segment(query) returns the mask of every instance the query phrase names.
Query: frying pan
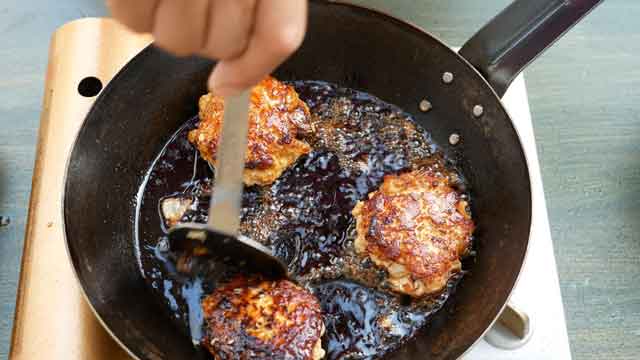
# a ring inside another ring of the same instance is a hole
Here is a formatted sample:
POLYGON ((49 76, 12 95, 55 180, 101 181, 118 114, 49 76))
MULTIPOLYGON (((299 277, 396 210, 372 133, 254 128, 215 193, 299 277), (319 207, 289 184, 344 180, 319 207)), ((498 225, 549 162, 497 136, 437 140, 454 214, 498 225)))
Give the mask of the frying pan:
MULTIPOLYGON (((517 0, 486 25, 464 45, 458 54, 433 36, 410 24, 373 10, 337 2, 311 1, 308 34, 301 48, 274 73, 281 80, 323 80, 370 93, 411 113, 417 122, 429 131, 467 177, 473 197, 473 211, 477 221, 476 241, 478 254, 470 270, 446 305, 414 339, 388 357, 392 359, 454 359, 460 356, 483 335, 503 309, 516 282, 526 254, 531 221, 531 193, 526 159, 517 133, 500 100, 511 81, 531 61, 598 4, 601 0, 517 0), (421 111, 419 104, 425 98, 433 105, 429 112, 421 111), (457 133, 461 140, 456 146, 448 144, 449 135, 457 133)), ((134 356, 143 359, 189 359, 197 356, 190 339, 166 318, 159 304, 155 302, 138 268, 134 238, 138 235, 134 220, 137 192, 151 163, 174 131, 197 112, 197 99, 206 91, 204 83, 214 63, 198 58, 174 58, 151 46, 145 49, 123 68, 99 96, 79 132, 68 163, 63 207, 68 251, 81 286, 96 314, 113 337, 134 356)))

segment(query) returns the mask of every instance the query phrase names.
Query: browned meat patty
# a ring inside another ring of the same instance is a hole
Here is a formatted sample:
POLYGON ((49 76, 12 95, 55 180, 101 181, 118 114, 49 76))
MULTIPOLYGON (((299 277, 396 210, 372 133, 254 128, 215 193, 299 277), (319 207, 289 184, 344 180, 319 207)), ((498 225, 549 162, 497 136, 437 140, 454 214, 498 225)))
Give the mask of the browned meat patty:
POLYGON ((205 336, 202 343, 216 359, 287 359, 316 360, 324 357, 324 351, 321 346, 321 336, 325 332, 319 303, 312 293, 287 280, 267 281, 256 278, 237 277, 226 285, 218 289, 203 300, 202 304, 206 325, 205 336))
POLYGON ((387 270, 389 286, 395 291, 416 297, 437 292, 443 289, 450 277, 461 269, 460 257, 467 251, 474 228, 474 224, 467 210, 468 203, 461 198, 460 194, 450 186, 446 177, 435 176, 426 170, 416 170, 404 174, 386 176, 379 190, 369 194, 368 200, 358 202, 352 213, 356 219, 357 237, 355 241, 355 249, 361 255, 370 257, 375 264, 387 270))
MULTIPOLYGON (((246 185, 267 185, 274 181, 302 155, 310 152, 311 148, 300 136, 313 132, 308 106, 299 98, 293 87, 286 85, 269 76, 252 89, 250 100, 248 144, 244 175, 244 181, 246 185)), ((203 158, 215 166, 218 138, 220 134, 224 110, 224 102, 222 98, 209 93, 201 97, 199 101, 199 113, 200 121, 197 128, 190 132, 188 138, 198 149, 203 158)))

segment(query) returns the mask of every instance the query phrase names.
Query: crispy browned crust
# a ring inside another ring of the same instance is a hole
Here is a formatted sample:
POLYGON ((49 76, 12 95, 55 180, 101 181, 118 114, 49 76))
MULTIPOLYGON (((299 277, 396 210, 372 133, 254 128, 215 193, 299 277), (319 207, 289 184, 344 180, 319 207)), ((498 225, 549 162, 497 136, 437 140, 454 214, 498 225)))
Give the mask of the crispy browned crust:
POLYGON ((202 343, 213 355, 215 359, 288 359, 315 360, 325 356, 320 343, 324 328, 320 306, 313 294, 287 280, 265 281, 255 278, 237 277, 228 284, 218 289, 203 300, 202 304, 206 325, 206 333, 202 343))
POLYGON ((360 201, 353 210, 353 214, 356 219, 357 237, 355 241, 355 248, 358 253, 370 257, 377 265, 386 269, 389 275, 388 282, 393 290, 416 297, 440 291, 446 284, 449 278, 461 268, 460 257, 467 251, 475 225, 467 211, 467 204, 449 184, 446 178, 433 176, 428 170, 417 170, 408 173, 385 176, 384 181, 379 190, 370 194, 368 200, 360 201))
MULTIPOLYGON (((249 117, 249 129, 244 178, 245 184, 250 185, 256 184, 265 185, 272 183, 277 178, 302 155, 307 153, 311 150, 309 145, 301 139, 301 135, 308 134, 313 130, 307 105, 300 99, 293 87, 286 85, 271 77, 267 77, 251 90, 249 117)), ((201 97, 199 101, 199 113, 200 121, 197 128, 189 132, 189 141, 195 145, 204 159, 214 165, 216 161, 217 145, 223 119, 224 103, 222 98, 209 93, 201 97)))

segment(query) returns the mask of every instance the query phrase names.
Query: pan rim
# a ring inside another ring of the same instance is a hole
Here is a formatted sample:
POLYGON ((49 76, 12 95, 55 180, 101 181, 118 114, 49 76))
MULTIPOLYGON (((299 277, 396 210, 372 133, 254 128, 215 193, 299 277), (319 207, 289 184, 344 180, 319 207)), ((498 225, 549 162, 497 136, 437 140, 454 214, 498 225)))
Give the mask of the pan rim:
POLYGON ((84 119, 80 128, 76 134, 66 160, 63 181, 64 185, 61 192, 61 205, 60 210, 64 221, 62 223, 62 231, 65 238, 65 249, 72 268, 72 272, 80 287, 82 296, 96 318, 103 328, 116 343, 130 356, 136 360, 142 360, 139 356, 132 351, 112 330, 95 308, 87 293, 85 286, 78 273, 70 245, 67 229, 66 203, 67 199, 67 182, 69 175, 69 171, 74 152, 82 134, 85 130, 87 125, 87 120, 96 109, 96 104, 102 97, 111 92, 115 88, 111 84, 123 75, 129 64, 136 62, 147 56, 149 49, 153 46, 153 42, 143 48, 141 51, 132 58, 116 73, 99 94, 84 119))
MULTIPOLYGON (((459 355, 458 359, 462 358, 469 353, 493 326, 508 303, 521 278, 522 272, 530 250, 534 199, 532 195, 531 184, 530 159, 522 144, 521 135, 514 123, 511 115, 498 95, 486 79, 478 70, 454 49, 428 31, 409 21, 401 19, 382 10, 366 6, 353 4, 340 0, 311 0, 311 2, 330 6, 334 5, 367 12, 373 15, 392 21, 401 26, 408 26, 413 30, 429 37, 447 49, 472 70, 491 93, 497 101, 509 120, 509 124, 516 135, 527 173, 529 193, 528 226, 527 242, 520 267, 514 281, 509 290, 509 294, 498 311, 482 333, 459 355)), ((78 273, 70 245, 67 229, 66 203, 67 199, 67 183, 72 158, 81 135, 86 130, 87 120, 96 110, 96 104, 114 89, 113 82, 123 76, 133 63, 139 62, 149 56, 150 51, 156 47, 152 43, 144 48, 124 65, 109 82, 96 99, 85 117, 80 128, 76 134, 66 160, 61 197, 62 227, 66 252, 72 268, 74 276, 79 283, 82 295, 92 312, 106 331, 122 349, 126 351, 128 355, 137 360, 143 360, 136 354, 115 334, 94 307, 87 293, 85 286, 78 273)))

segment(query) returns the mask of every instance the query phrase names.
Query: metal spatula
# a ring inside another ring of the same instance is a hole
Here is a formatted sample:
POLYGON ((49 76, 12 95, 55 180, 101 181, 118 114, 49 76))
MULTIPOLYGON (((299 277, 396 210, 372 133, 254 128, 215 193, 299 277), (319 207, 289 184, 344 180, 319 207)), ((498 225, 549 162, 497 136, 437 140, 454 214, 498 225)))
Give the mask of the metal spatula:
POLYGON ((189 223, 180 224, 169 230, 169 242, 172 253, 196 254, 204 252, 213 257, 230 261, 235 264, 241 264, 251 271, 270 276, 288 276, 286 265, 267 248, 258 242, 238 234, 242 204, 243 176, 248 128, 249 90, 240 95, 225 99, 224 120, 217 150, 218 167, 216 166, 215 182, 212 192, 207 224, 189 223))

